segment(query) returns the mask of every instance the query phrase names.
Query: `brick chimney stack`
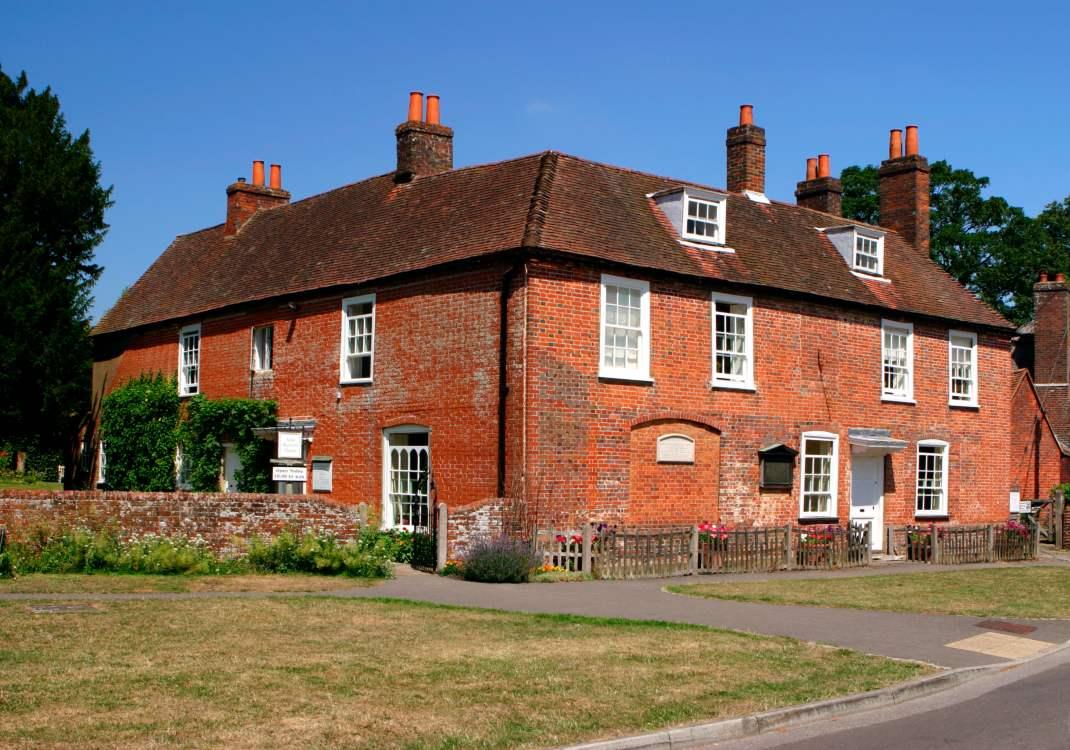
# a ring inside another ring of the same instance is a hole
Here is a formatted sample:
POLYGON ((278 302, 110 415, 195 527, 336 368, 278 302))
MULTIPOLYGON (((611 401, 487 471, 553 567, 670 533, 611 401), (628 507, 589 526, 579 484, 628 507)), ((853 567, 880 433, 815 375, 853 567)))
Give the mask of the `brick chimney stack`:
POLYGON ((806 179, 798 183, 795 194, 798 205, 804 207, 836 215, 842 215, 841 207, 842 197, 842 185, 840 180, 831 176, 829 155, 823 153, 818 159, 808 157, 806 179))
POLYGON ((1047 272, 1042 272, 1034 288, 1034 379, 1037 385, 1070 383, 1070 359, 1067 348, 1070 331, 1070 290, 1066 283, 1064 274, 1059 273, 1050 281, 1047 272))
POLYGON ((397 168, 394 181, 407 182, 416 177, 439 174, 453 169, 453 130, 440 124, 440 104, 438 95, 427 95, 426 117, 423 112, 423 93, 411 91, 407 120, 396 127, 397 149, 397 168))
POLYGON ((896 231, 925 255, 929 256, 930 224, 930 168, 926 158, 918 153, 918 130, 916 125, 907 125, 906 130, 906 145, 905 154, 902 147, 902 132, 897 129, 891 131, 889 142, 889 158, 881 163, 879 170, 879 201, 880 225, 896 231))
POLYGON ((236 182, 227 187, 227 211, 224 232, 224 236, 232 236, 238 233, 243 225, 259 210, 278 207, 289 203, 292 194, 282 189, 281 174, 281 166, 276 164, 271 165, 271 181, 270 186, 265 185, 264 161, 258 160, 253 162, 252 177, 252 184, 247 183, 244 178, 238 178, 236 182))
POLYGON ((745 104, 740 107, 739 125, 728 129, 726 141, 727 153, 727 189, 732 192, 740 192, 747 190, 764 194, 765 190, 765 152, 766 140, 764 128, 753 125, 753 105, 745 104))

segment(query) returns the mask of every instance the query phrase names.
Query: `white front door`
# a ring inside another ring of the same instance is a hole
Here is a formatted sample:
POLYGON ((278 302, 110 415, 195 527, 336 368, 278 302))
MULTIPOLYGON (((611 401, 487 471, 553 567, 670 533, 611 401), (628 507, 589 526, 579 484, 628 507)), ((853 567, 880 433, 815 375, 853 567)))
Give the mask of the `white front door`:
POLYGON ((236 448, 233 444, 224 444, 224 463, 223 492, 237 492, 238 488, 236 478, 236 473, 241 465, 241 460, 236 448))
POLYGON ((430 518, 429 493, 431 467, 430 462, 429 430, 421 427, 398 427, 384 430, 383 504, 383 527, 388 528, 398 528, 410 530, 429 529, 430 518))
POLYGON ((883 505, 884 455, 853 455, 851 467, 851 498, 850 521, 859 524, 868 524, 870 529, 871 548, 878 550, 883 548, 883 505))

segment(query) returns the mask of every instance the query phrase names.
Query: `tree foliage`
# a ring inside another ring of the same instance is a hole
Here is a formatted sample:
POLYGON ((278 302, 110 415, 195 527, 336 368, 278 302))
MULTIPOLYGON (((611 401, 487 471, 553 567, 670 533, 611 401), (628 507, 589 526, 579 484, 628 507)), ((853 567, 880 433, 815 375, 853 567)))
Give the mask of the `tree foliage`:
MULTIPOLYGON (((1065 271, 1070 264, 1070 197, 1059 203, 1050 203, 1037 218, 1030 218, 1019 208, 1012 206, 1002 197, 986 195, 990 182, 988 177, 975 175, 971 170, 954 168, 944 160, 931 164, 930 185, 930 252, 932 259, 986 302, 1018 324, 1031 320, 1033 309, 1032 286, 1040 270, 1065 271)), ((852 166, 842 171, 844 217, 879 224, 878 172, 874 165, 852 166)))
POLYGON ((93 252, 105 235, 104 212, 110 204, 111 189, 100 186, 100 164, 93 159, 88 130, 75 138, 67 129, 57 97, 47 88, 40 92, 30 88, 25 73, 13 79, 0 70, 0 290, 0 391, 0 422, 3 437, 18 444, 54 449, 68 447, 71 434, 76 431, 89 406, 91 362, 88 313, 92 287, 102 271, 93 261, 93 252))
POLYGON ((105 442, 107 488, 117 490, 170 491, 175 488, 175 462, 180 405, 175 379, 158 374, 153 376, 146 375, 127 382, 105 398, 102 407, 101 439, 105 442))
POLYGON ((235 476, 239 491, 264 493, 270 491, 270 467, 271 443, 255 436, 253 429, 276 425, 276 403, 269 401, 226 398, 212 401, 199 394, 186 403, 186 417, 179 430, 179 438, 183 452, 183 460, 187 466, 187 477, 192 490, 207 492, 218 491, 224 441, 234 443, 241 465, 235 476))

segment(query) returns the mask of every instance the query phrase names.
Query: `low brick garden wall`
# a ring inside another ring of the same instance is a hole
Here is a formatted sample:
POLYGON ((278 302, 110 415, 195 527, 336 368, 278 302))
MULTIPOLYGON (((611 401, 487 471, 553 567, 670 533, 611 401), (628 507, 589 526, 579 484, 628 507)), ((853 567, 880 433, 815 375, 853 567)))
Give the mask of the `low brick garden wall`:
POLYGON ((505 500, 501 498, 490 498, 465 505, 448 507, 447 519, 448 557, 452 559, 462 558, 472 543, 478 539, 498 537, 504 533, 504 518, 505 500))
POLYGON ((61 491, 21 490, 0 490, 0 525, 7 526, 10 540, 17 541, 21 534, 38 524, 97 527, 114 523, 128 536, 153 533, 163 535, 180 534, 191 538, 201 536, 215 551, 233 551, 235 538, 247 539, 255 535, 273 536, 286 529, 330 533, 343 540, 353 539, 367 515, 365 507, 338 503, 316 496, 228 493, 61 491))

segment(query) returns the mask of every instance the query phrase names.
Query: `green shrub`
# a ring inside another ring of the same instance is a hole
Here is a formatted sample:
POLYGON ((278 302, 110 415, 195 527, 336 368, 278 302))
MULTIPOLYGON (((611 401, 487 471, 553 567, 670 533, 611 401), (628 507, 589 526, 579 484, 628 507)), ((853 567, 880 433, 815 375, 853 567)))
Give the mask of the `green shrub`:
POLYGON ((298 572, 324 574, 342 574, 357 577, 388 577, 391 573, 391 549, 387 538, 376 531, 365 532, 356 540, 342 544, 332 535, 317 535, 310 532, 299 538, 289 531, 284 531, 271 541, 253 537, 249 545, 246 558, 254 571, 265 573, 285 573, 298 572))
POLYGON ((15 572, 14 562, 11 556, 8 552, 0 552, 0 579, 5 579, 14 578, 15 572))
POLYGON ((178 440, 183 446, 183 459, 188 468, 188 480, 193 491, 214 492, 219 490, 219 466, 222 459, 224 442, 233 442, 241 463, 235 477, 239 492, 267 493, 271 491, 270 460, 273 444, 256 436, 253 429, 276 426, 276 404, 272 401, 232 398, 210 400, 198 394, 186 403, 186 417, 178 429, 178 440))
POLYGON ((463 572, 465 580, 496 583, 519 583, 529 581, 533 569, 540 563, 527 543, 503 536, 493 539, 482 539, 473 544, 465 556, 463 563, 463 572))
POLYGON ((143 376, 126 383, 107 396, 103 401, 101 425, 101 438, 106 444, 106 486, 110 489, 138 491, 170 491, 175 489, 175 462, 179 413, 179 400, 175 379, 158 374, 154 376, 143 376))

